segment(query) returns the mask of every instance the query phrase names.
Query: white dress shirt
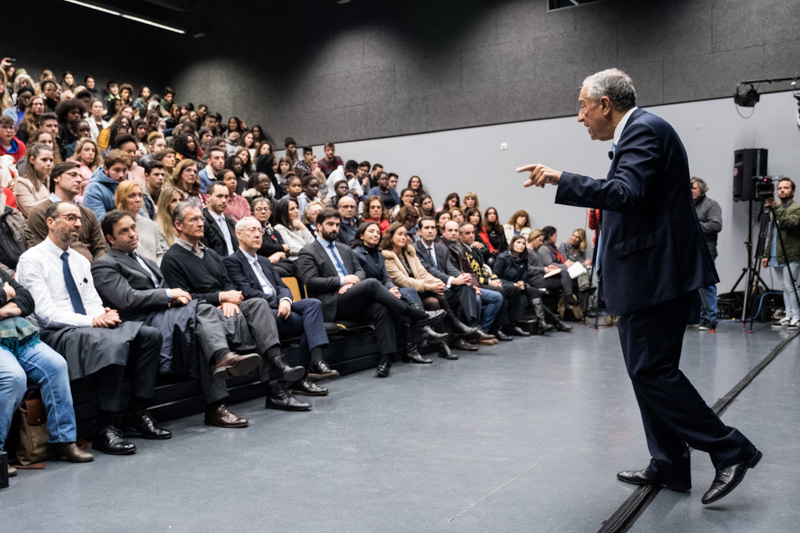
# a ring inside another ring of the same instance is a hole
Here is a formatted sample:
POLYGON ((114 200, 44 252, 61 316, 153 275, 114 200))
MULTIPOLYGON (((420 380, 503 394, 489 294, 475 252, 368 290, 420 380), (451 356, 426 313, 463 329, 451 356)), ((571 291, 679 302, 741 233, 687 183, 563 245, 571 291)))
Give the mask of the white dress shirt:
POLYGON ((17 281, 29 290, 35 302, 35 312, 27 318, 40 328, 60 328, 69 326, 84 327, 91 327, 94 317, 103 314, 105 310, 101 299, 94 286, 91 270, 91 263, 79 253, 70 248, 68 261, 71 272, 86 310, 86 315, 74 312, 64 279, 61 255, 65 252, 47 237, 44 241, 28 250, 20 256, 17 268, 17 281))
POLYGON ((217 214, 212 212, 212 216, 213 216, 224 237, 228 253, 227 255, 231 255, 235 252, 232 242, 230 231, 226 221, 224 213, 222 214, 217 214))

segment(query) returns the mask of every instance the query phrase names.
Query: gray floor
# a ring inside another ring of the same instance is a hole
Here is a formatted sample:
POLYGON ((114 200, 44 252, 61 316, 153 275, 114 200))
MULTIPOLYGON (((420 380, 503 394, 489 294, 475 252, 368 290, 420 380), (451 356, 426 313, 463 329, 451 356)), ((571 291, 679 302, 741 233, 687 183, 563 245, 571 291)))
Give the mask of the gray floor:
MULTIPOLYGON (((452 362, 439 359, 431 366, 396 365, 385 381, 367 371, 330 382, 331 396, 314 400, 311 413, 287 413, 263 409, 261 400, 236 405, 233 410, 249 419, 252 427, 242 430, 207 428, 200 415, 167 423, 176 436, 168 442, 136 441, 140 451, 130 458, 98 455, 92 464, 51 463, 43 471, 22 471, 0 495, 0 531, 159 531, 182 532, 226 531, 445 532, 597 531, 634 489, 615 480, 616 470, 645 466, 648 458, 637 408, 622 363, 616 329, 577 327, 573 334, 514 340, 452 362)), ((795 340, 743 393, 722 418, 741 429, 766 455, 735 492, 714 506, 701 506, 699 499, 714 475, 705 454, 694 452, 694 491, 688 495, 662 491, 635 524, 633 531, 800 531, 799 499, 800 425, 800 340, 795 340)), ((722 323, 717 334, 687 331, 683 369, 711 405, 725 394, 788 333, 761 328, 751 335, 734 323, 722 323)))

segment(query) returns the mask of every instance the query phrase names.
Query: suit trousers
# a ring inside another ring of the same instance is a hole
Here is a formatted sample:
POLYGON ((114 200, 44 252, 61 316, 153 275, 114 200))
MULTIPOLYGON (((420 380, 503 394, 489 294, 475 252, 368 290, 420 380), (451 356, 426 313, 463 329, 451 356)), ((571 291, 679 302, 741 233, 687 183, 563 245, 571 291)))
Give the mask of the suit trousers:
MULTIPOLYGON (((100 410, 114 413, 122 411, 122 386, 126 368, 130 371, 132 383, 132 397, 144 400, 153 399, 160 354, 162 336, 158 329, 148 326, 141 326, 139 333, 130 344, 129 355, 127 367, 116 365, 109 365, 92 375, 98 397, 98 406, 100 410)), ((113 335, 114 329, 106 330, 113 335)))
POLYGON ((626 366, 640 410, 651 458, 650 469, 667 482, 690 483, 690 464, 688 446, 709 453, 715 468, 722 469, 737 463, 754 453, 755 448, 737 429, 725 426, 679 369, 682 342, 694 294, 688 293, 679 297, 639 311, 621 315, 619 319, 619 333, 626 366))
POLYGON ((397 350, 394 321, 405 313, 409 307, 407 303, 397 298, 392 294, 378 280, 370 278, 356 284, 343 294, 338 296, 336 319, 364 321, 366 316, 374 322, 381 355, 394 354, 397 350))
POLYGON ((468 325, 476 325, 480 310, 480 299, 476 297, 474 288, 468 285, 451 285, 451 287, 445 291, 445 296, 450 306, 462 322, 468 325))
POLYGON ((329 342, 325 328, 320 300, 313 298, 307 298, 292 303, 292 311, 287 319, 277 318, 278 309, 272 309, 272 313, 275 318, 278 333, 281 339, 290 338, 300 335, 301 365, 306 366, 312 365, 310 350, 319 347, 327 345, 329 342))

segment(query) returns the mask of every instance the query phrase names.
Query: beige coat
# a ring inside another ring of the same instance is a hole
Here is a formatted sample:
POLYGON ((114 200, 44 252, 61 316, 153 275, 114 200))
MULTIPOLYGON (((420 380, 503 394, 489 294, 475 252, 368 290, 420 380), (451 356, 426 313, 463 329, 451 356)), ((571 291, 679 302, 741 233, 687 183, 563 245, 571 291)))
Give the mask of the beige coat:
POLYGON ((48 176, 46 182, 37 189, 35 189, 33 184, 29 178, 21 176, 16 179, 13 191, 17 202, 17 207, 22 214, 27 217, 34 206, 45 200, 49 199, 50 195, 49 186, 49 178, 48 176))
POLYGON ((425 282, 437 282, 439 280, 428 272, 422 265, 413 247, 407 245, 405 255, 413 273, 413 278, 409 274, 400 258, 391 250, 382 250, 385 260, 385 267, 388 275, 395 285, 402 288, 413 288, 419 292, 425 292, 425 282))

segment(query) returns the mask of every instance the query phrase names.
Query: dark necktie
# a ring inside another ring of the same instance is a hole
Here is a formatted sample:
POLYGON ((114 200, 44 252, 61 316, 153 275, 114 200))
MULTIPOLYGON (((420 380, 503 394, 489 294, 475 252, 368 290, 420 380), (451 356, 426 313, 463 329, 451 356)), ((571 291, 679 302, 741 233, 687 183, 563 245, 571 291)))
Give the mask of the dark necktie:
POLYGON ((435 255, 435 251, 433 246, 429 246, 431 247, 428 247, 428 251, 431 257, 432 266, 438 269, 438 267, 435 255))
POLYGON ((345 266, 339 258, 334 244, 332 241, 329 245, 330 250, 332 251, 332 255, 338 267, 345 276, 349 274, 345 266))
POLYGON ((60 256, 63 263, 63 273, 66 286, 74 312, 85 315, 86 313, 78 288, 72 275, 68 260, 69 256, 68 252, 65 252, 60 256))
POLYGON ((612 147, 611 151, 608 152, 609 159, 612 160, 614 159, 616 148, 616 144, 614 143, 612 143, 612 147))

